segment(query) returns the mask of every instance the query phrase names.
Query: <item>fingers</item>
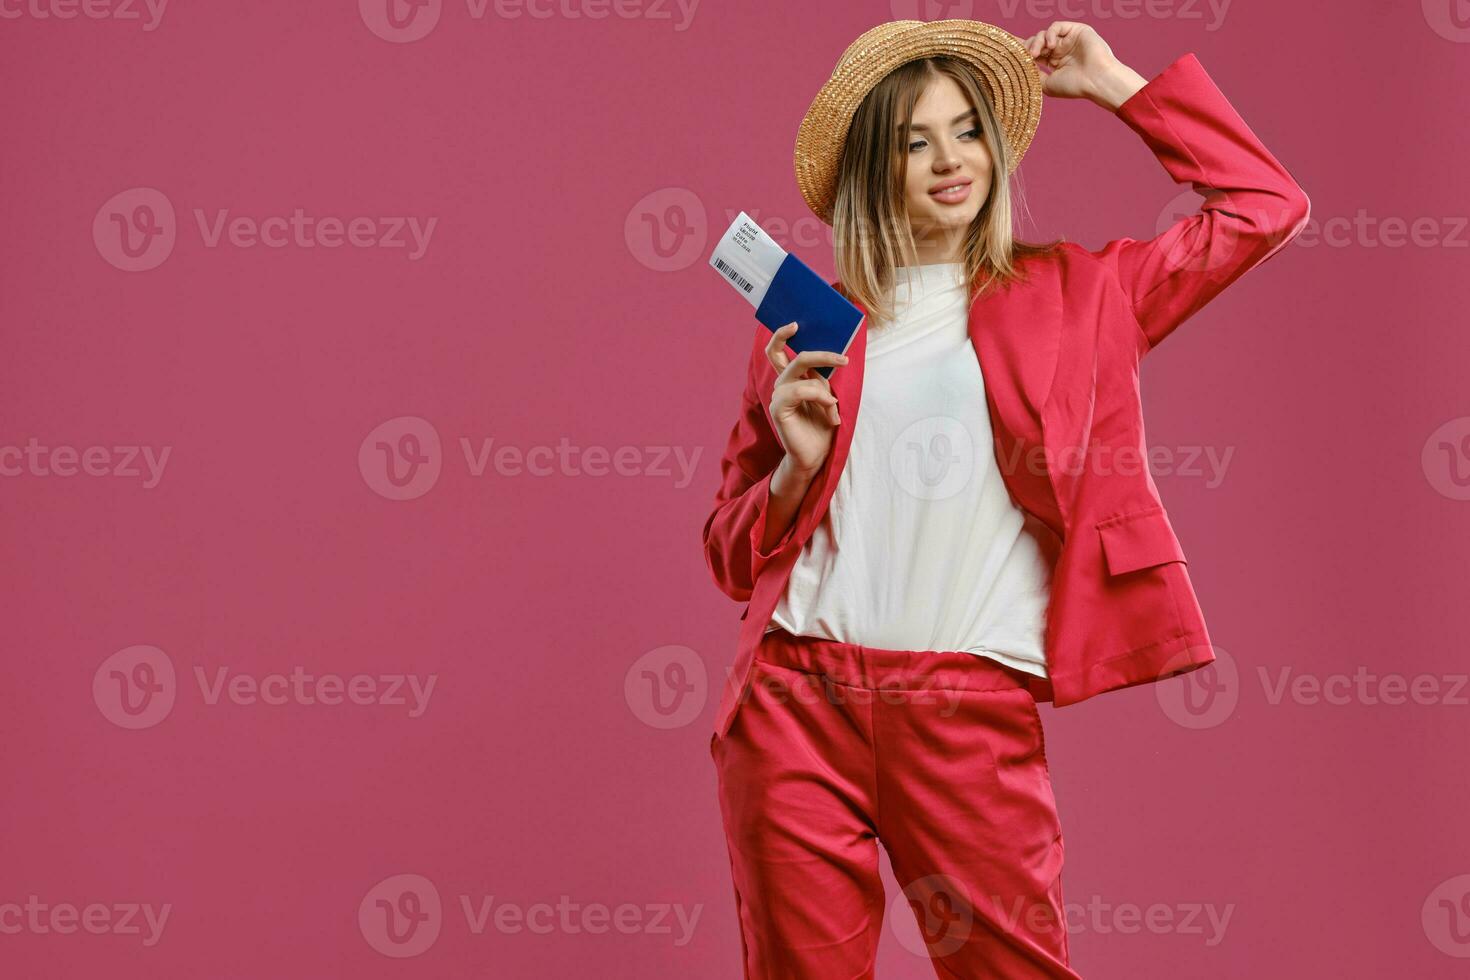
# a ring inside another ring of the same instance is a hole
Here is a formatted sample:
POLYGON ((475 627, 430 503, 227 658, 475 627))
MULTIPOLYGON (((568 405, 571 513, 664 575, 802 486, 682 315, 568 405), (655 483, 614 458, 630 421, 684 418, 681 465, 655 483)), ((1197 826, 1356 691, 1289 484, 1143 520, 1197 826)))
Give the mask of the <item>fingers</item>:
POLYGON ((1063 21, 1054 21, 1045 29, 1029 37, 1025 43, 1028 54, 1034 59, 1049 58, 1054 57, 1061 52, 1057 50, 1059 45, 1070 47, 1077 29, 1085 26, 1077 22, 1063 21))
POLYGON ((812 401, 831 406, 837 406, 837 398, 822 379, 804 379, 791 383, 791 389, 795 402, 803 402, 812 401))
POLYGON ((787 386, 791 404, 798 405, 809 402, 823 406, 824 413, 829 423, 836 425, 840 423, 838 402, 823 378, 796 380, 787 386))
POLYGON ((848 363, 848 356, 826 351, 806 351, 799 354, 791 360, 775 380, 776 385, 800 379, 815 378, 824 385, 828 384, 827 379, 813 370, 817 366, 838 366, 848 363))
POLYGON ((818 366, 847 364, 849 359, 846 355, 827 351, 808 351, 800 353, 794 358, 788 358, 785 352, 786 341, 796 332, 798 325, 793 322, 774 331, 766 347, 767 358, 778 373, 777 384, 803 377, 812 368, 818 366))
POLYGON ((799 353, 793 358, 788 358, 785 352, 786 341, 797 331, 799 325, 793 322, 785 325, 773 332, 766 349, 768 359, 778 372, 773 391, 773 407, 777 397, 791 405, 798 406, 808 402, 815 403, 831 425, 835 426, 841 423, 838 403, 827 379, 814 371, 814 367, 827 365, 840 366, 849 362, 848 355, 827 351, 808 351, 799 353))
POLYGON ((1047 32, 1043 31, 1034 35, 1028 40, 1026 45, 1028 53, 1039 67, 1054 68, 1055 53, 1047 37, 1047 32))
POLYGON ((773 332, 771 337, 766 346, 766 354, 768 359, 779 374, 786 366, 789 360, 784 353, 786 341, 796 330, 798 325, 794 322, 785 325, 773 332))

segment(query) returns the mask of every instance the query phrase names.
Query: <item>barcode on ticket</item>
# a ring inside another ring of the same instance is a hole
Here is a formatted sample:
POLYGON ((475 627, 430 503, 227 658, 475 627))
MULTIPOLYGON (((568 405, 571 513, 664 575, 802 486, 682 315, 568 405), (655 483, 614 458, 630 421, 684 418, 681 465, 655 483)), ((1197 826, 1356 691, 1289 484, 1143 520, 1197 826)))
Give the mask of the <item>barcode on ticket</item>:
POLYGON ((754 284, 740 275, 737 271, 722 260, 716 257, 714 263, 717 269, 722 272, 745 292, 750 293, 754 287, 754 284))

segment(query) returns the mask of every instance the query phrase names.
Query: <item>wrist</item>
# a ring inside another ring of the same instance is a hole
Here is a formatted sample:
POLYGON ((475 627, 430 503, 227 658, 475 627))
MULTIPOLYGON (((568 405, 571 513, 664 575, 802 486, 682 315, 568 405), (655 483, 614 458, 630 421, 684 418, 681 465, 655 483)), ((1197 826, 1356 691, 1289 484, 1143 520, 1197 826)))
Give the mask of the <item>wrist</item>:
POLYGON ((815 468, 802 468, 793 457, 788 454, 781 461, 772 480, 772 491, 782 496, 802 497, 816 478, 821 469, 820 465, 815 468))
POLYGON ((1130 67, 1114 59, 1103 68, 1089 78, 1087 97, 1095 103, 1112 112, 1116 112, 1121 105, 1146 84, 1146 79, 1130 67))

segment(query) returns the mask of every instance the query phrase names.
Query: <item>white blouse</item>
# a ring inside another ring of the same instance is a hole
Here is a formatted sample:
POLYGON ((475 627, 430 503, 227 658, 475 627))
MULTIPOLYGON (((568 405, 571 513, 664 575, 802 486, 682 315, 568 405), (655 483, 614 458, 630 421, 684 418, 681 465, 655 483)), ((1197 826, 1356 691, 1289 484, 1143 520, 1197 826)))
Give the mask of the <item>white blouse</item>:
POLYGON ((969 301, 961 262, 897 268, 895 320, 880 329, 868 328, 862 391, 850 452, 824 518, 804 545, 767 628, 883 649, 971 652, 1045 678, 1043 636, 1052 567, 1036 540, 1037 526, 1010 498, 997 465, 980 364, 968 334, 969 301))

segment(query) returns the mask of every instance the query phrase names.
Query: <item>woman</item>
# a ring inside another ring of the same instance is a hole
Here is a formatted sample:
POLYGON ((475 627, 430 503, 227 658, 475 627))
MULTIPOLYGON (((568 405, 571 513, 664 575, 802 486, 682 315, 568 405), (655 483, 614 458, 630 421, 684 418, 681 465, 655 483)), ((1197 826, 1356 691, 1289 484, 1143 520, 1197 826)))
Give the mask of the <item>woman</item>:
POLYGON ((876 842, 882 840, 941 977, 1072 977, 1060 881, 1063 846, 1036 701, 1061 705, 1200 668, 1215 659, 1180 547, 1147 470, 1137 379, 1138 359, 1227 285, 1280 250, 1306 223, 1308 198, 1234 111, 1191 53, 1146 83, 1087 25, 1059 21, 1024 41, 978 21, 880 24, 850 46, 804 118, 796 150, 797 179, 812 210, 834 227, 840 287, 868 317, 846 353, 785 351, 798 323, 755 338, 741 411, 722 460, 722 484, 704 530, 705 558, 720 589, 748 605, 710 746, 717 771, 747 977, 871 977, 884 909, 876 842), (1042 95, 1091 99, 1137 131, 1174 180, 1206 196, 1200 209, 1149 241, 1120 238, 1093 252, 1062 240, 1038 246, 1013 240, 1008 180, 1038 125, 1042 95))

